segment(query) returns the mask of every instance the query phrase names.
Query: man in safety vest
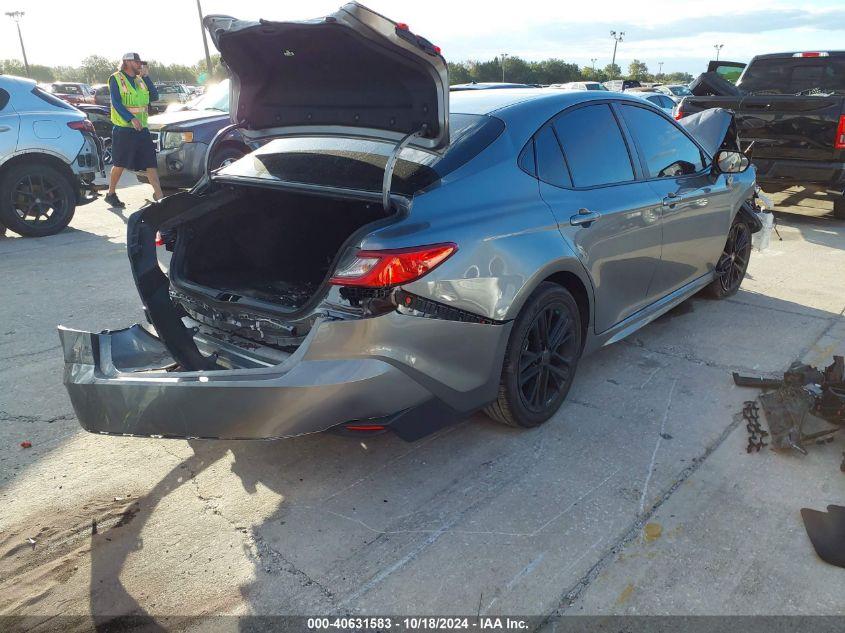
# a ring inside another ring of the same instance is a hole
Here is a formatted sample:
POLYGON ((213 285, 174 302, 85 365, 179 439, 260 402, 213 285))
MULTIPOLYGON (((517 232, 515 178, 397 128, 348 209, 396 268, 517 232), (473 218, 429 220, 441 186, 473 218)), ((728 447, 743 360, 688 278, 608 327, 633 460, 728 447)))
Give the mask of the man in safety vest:
POLYGON ((147 73, 146 66, 137 53, 126 53, 122 58, 120 69, 109 78, 109 85, 111 101, 111 120, 114 126, 112 136, 112 166, 108 193, 104 199, 111 207, 124 208, 125 204, 120 201, 115 192, 117 183, 125 168, 134 171, 145 170, 149 181, 154 189, 154 199, 158 201, 162 196, 157 170, 156 150, 147 126, 148 110, 149 103, 158 99, 158 93, 147 73))

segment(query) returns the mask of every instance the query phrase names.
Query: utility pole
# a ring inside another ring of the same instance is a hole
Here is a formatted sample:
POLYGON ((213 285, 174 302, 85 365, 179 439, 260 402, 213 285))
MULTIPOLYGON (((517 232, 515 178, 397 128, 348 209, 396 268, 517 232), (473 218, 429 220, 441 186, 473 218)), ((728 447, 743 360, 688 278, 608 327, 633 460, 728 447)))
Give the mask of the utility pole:
POLYGON ((201 7, 200 0, 197 0, 197 5, 204 48, 207 67, 207 82, 211 77, 212 71, 210 55, 207 41, 206 32, 203 23, 203 15, 201 7))
POLYGON ((22 11, 15 11, 11 12, 6 12, 5 15, 6 15, 15 21, 18 33, 27 77, 30 77, 30 71, 23 41, 20 28, 19 21, 26 14, 22 11))
POLYGON ((505 60, 508 55, 504 51, 501 55, 502 77, 502 81, 504 84, 505 80, 505 60))
POLYGON ((619 42, 623 41, 625 33, 620 31, 617 35, 617 31, 610 31, 610 35, 614 40, 614 46, 612 59, 611 66, 611 71, 615 65, 615 60, 617 48, 619 42))
POLYGON ((724 44, 717 44, 713 46, 716 50, 716 61, 720 60, 719 59, 720 51, 723 48, 724 44))

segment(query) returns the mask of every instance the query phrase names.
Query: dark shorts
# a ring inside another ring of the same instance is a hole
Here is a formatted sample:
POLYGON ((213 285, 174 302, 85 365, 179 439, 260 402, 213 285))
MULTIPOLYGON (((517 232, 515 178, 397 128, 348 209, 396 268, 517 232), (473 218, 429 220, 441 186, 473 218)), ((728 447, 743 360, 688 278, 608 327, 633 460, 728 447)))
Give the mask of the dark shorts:
POLYGON ((113 130, 112 143, 112 161, 114 166, 136 171, 157 167, 156 150, 153 140, 147 128, 137 131, 133 128, 115 126, 113 130))

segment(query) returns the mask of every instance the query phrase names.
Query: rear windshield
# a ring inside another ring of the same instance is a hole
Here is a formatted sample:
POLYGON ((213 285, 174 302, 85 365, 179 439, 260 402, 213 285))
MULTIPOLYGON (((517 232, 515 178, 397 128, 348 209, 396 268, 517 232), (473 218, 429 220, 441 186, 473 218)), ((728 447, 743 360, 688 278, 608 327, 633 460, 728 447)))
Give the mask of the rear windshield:
MULTIPOLYGON (((332 137, 289 137, 272 140, 260 149, 228 166, 219 173, 226 175, 381 192, 385 165, 395 145, 386 142, 332 137)), ((505 124, 499 119, 486 115, 450 114, 450 146, 443 156, 412 148, 403 149, 395 167, 392 188, 393 192, 410 195, 432 184, 475 157, 501 134, 505 124)))
POLYGON ((753 60, 746 69, 737 85, 749 94, 778 94, 795 95, 800 93, 807 94, 845 94, 845 59, 824 57, 810 58, 791 58, 770 58, 753 60))

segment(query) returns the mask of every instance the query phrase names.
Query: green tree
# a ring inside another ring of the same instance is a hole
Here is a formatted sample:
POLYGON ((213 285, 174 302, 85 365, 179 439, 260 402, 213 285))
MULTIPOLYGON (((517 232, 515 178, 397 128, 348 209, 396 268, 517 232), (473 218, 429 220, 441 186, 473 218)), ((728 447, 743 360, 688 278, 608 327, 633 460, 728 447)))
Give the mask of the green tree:
POLYGON ((84 77, 84 81, 90 84, 101 83, 106 83, 110 75, 114 73, 117 68, 117 61, 108 59, 102 56, 96 55, 92 55, 83 59, 80 68, 81 73, 84 77))
POLYGON ((449 74, 449 81, 451 85, 467 83, 471 82, 472 80, 469 70, 464 63, 449 62, 447 65, 449 74))
POLYGON ((641 80, 647 80, 648 68, 646 64, 635 59, 629 64, 628 75, 630 79, 641 80))
POLYGON ((611 79, 618 78, 621 74, 621 69, 619 65, 614 63, 615 64, 608 64, 603 70, 606 75, 611 79))

